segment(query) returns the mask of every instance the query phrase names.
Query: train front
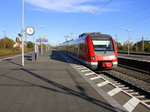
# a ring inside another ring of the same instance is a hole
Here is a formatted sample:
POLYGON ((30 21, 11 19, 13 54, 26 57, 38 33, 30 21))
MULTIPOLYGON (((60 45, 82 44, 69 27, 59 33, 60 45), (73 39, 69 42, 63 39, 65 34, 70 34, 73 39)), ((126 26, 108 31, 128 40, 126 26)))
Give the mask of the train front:
POLYGON ((118 55, 117 51, 116 44, 112 38, 111 36, 102 34, 101 35, 93 36, 92 35, 90 36, 92 40, 91 39, 93 46, 93 50, 91 46, 90 47, 91 50, 94 51, 94 52, 91 57, 91 61, 96 63, 96 65, 91 66, 92 69, 99 68, 97 69, 101 69, 116 68, 117 67, 118 61, 117 57, 118 55))

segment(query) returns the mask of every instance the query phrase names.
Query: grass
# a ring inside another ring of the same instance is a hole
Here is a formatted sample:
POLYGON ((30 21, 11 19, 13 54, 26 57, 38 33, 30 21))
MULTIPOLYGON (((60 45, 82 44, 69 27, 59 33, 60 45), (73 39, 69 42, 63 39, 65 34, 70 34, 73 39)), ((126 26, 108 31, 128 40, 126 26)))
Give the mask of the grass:
MULTIPOLYGON (((20 48, 17 48, 13 49, 0 49, 0 56, 9 54, 20 53, 21 51, 21 49, 20 48)), ((33 51, 33 49, 25 48, 24 50, 26 51, 24 52, 33 51)))

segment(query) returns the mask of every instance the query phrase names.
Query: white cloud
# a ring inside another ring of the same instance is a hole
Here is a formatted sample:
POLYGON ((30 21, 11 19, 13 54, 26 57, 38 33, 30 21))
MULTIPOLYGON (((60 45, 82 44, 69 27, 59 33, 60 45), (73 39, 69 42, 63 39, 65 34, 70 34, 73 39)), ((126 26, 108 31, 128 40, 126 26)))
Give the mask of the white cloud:
MULTIPOLYGON (((87 12, 91 13, 96 12, 100 10, 100 1, 96 0, 24 0, 27 2, 37 7, 42 9, 46 9, 54 11, 65 12, 87 12), (99 3, 99 6, 96 4, 99 3)), ((104 9, 101 11, 108 11, 106 8, 106 10, 104 9)), ((103 1, 102 3, 105 1, 106 2, 105 0, 100 0, 103 1)))

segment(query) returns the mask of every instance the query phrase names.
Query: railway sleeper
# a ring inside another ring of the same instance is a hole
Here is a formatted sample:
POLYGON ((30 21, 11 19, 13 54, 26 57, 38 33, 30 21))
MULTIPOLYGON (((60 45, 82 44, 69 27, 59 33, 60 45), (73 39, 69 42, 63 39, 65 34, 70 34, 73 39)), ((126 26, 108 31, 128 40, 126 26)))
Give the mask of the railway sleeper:
POLYGON ((123 90, 129 90, 129 87, 122 87, 123 90))
POLYGON ((146 99, 141 101, 145 102, 143 103, 150 103, 150 99, 146 99))
POLYGON ((130 89, 124 91, 128 92, 134 92, 134 90, 130 89))
POLYGON ((135 95, 139 95, 139 93, 137 92, 133 92, 128 94, 135 95))
POLYGON ((134 97, 137 97, 135 98, 142 99, 146 97, 143 95, 139 95, 134 97))

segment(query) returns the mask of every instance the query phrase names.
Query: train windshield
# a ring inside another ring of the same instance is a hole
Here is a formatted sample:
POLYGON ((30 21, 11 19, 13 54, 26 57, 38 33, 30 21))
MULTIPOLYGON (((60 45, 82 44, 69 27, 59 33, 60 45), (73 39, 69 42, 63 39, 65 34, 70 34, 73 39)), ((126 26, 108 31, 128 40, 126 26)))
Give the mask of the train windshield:
POLYGON ((93 43, 95 51, 105 51, 103 50, 108 51, 112 51, 113 49, 113 45, 111 40, 109 39, 110 40, 106 39, 108 40, 104 39, 106 40, 93 40, 93 43))

